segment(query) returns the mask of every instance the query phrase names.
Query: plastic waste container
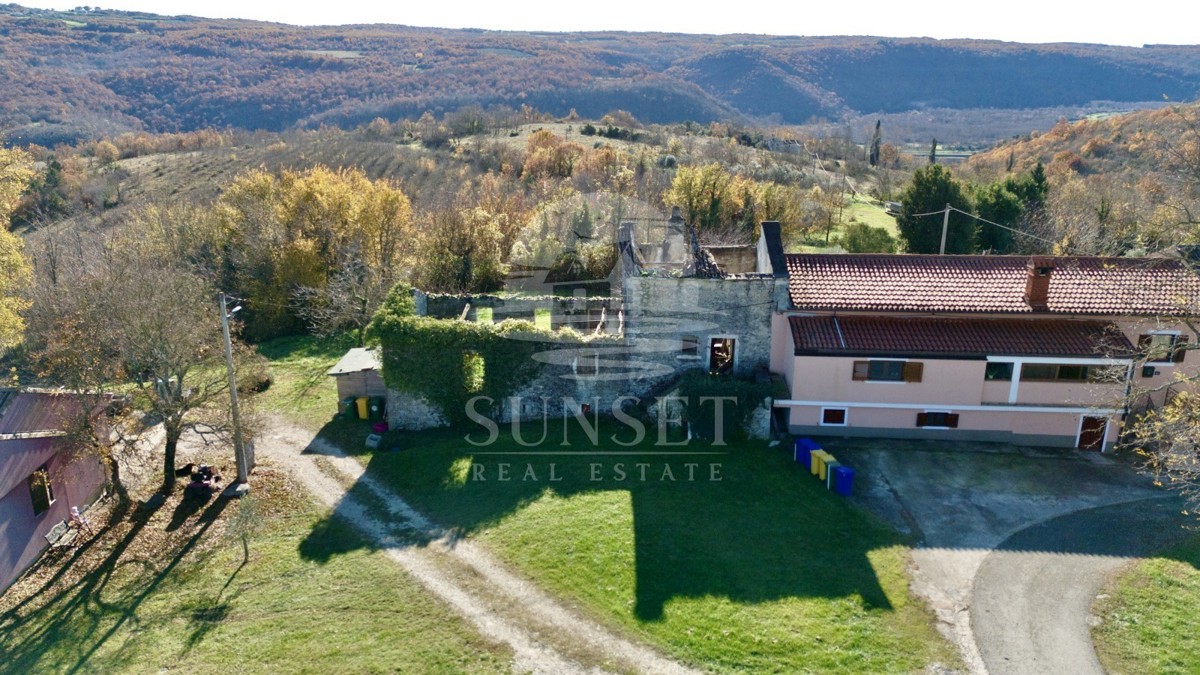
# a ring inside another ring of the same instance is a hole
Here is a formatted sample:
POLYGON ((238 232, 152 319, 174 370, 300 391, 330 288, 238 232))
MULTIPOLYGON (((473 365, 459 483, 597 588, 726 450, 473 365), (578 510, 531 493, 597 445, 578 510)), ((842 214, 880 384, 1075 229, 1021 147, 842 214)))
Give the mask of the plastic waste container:
POLYGON ((820 472, 820 467, 822 450, 815 450, 810 453, 810 471, 813 476, 818 476, 820 472))
POLYGON ((855 472, 851 467, 845 466, 840 466, 835 469, 833 483, 835 493, 842 496, 850 496, 852 491, 855 472))
POLYGON ((356 400, 358 418, 361 420, 367 420, 369 411, 368 408, 369 397, 358 397, 356 400))
POLYGON ((834 456, 823 450, 817 450, 812 453, 814 458, 816 458, 816 470, 815 474, 821 481, 825 481, 827 477, 827 471, 826 467, 828 463, 834 461, 834 456))
POLYGON ((825 482, 827 490, 832 490, 834 481, 835 471, 837 468, 841 466, 840 462, 830 459, 832 460, 826 462, 825 467, 826 478, 825 482))
POLYGON ((794 461, 808 467, 811 462, 811 452, 815 449, 820 449, 811 439, 805 438, 800 438, 795 440, 794 445, 794 461))
POLYGON ((382 420, 384 416, 385 398, 381 397, 370 397, 369 402, 369 419, 373 421, 378 421, 382 420))
POLYGON ((355 397, 348 397, 341 400, 340 411, 340 415, 343 420, 349 421, 354 419, 356 415, 355 404, 355 397))

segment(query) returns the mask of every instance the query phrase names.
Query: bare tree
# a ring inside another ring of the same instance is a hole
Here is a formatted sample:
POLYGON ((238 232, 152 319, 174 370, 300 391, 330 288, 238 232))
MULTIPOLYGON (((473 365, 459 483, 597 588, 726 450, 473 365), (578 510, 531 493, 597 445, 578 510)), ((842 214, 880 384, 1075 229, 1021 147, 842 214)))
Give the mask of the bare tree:
MULTIPOLYGON (((131 390, 133 407, 161 425, 166 439, 163 460, 163 489, 170 492, 175 486, 175 457, 180 437, 190 428, 221 436, 229 429, 228 384, 223 366, 223 343, 215 290, 202 273, 185 262, 170 243, 179 237, 161 236, 188 227, 189 219, 174 220, 170 209, 165 209, 152 223, 127 230, 95 253, 66 265, 55 265, 58 282, 51 285, 40 278, 30 318, 30 343, 46 380, 72 391, 95 397, 120 386, 131 390)), ((119 470, 113 462, 109 470, 119 470)))
POLYGON ((293 302, 297 311, 308 323, 313 333, 319 336, 332 336, 346 330, 354 330, 358 346, 364 346, 366 328, 394 281, 393 276, 385 271, 370 267, 358 259, 349 259, 329 279, 325 287, 319 288, 307 286, 297 289, 293 294, 293 302))

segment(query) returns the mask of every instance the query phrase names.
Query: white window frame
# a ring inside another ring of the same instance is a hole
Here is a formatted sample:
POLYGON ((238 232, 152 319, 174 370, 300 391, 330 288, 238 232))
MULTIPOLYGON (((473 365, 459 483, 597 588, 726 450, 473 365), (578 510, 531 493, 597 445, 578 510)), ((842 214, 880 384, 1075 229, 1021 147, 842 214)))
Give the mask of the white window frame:
POLYGON ((848 413, 849 409, 844 407, 831 407, 822 407, 820 410, 819 426, 840 427, 844 427, 848 426, 848 413), (843 414, 843 422, 839 424, 837 423, 829 423, 825 422, 825 413, 830 410, 840 410, 843 414))
POLYGON ((714 340, 733 340, 733 371, 737 372, 739 363, 741 341, 739 336, 731 334, 715 334, 713 335, 708 335, 705 340, 705 350, 703 358, 705 363, 705 369, 710 372, 713 366, 712 361, 712 348, 714 340))
POLYGON ((58 500, 53 488, 50 470, 48 463, 40 466, 25 480, 30 490, 30 497, 32 506, 36 516, 40 516, 52 510, 54 505, 58 500), (33 501, 32 491, 33 487, 30 483, 35 475, 39 473, 43 473, 45 483, 42 487, 47 498, 46 509, 40 512, 36 512, 36 505, 33 501))
POLYGON ((1148 361, 1143 365, 1158 367, 1173 367, 1179 364, 1170 359, 1178 342, 1178 338, 1182 335, 1182 331, 1176 330, 1149 330, 1142 334, 1151 336, 1156 335, 1168 335, 1172 336, 1172 340, 1166 354, 1167 361, 1148 361))

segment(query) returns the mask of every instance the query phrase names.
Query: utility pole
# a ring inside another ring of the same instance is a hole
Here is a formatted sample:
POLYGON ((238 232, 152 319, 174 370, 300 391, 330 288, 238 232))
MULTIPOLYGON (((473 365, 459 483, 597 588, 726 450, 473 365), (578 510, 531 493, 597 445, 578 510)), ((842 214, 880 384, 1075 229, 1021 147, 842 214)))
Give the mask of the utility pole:
POLYGON ((944 256, 946 247, 948 228, 949 218, 951 210, 950 204, 946 204, 945 206, 939 253, 944 256))
MULTIPOLYGON (((224 341, 224 348, 226 357, 234 438, 234 446, 237 474, 237 480, 226 489, 224 495, 232 497, 239 497, 249 492, 248 473, 250 468, 242 435, 237 398, 237 388, 231 341, 230 322, 231 314, 228 310, 227 297, 222 292, 219 297, 221 319, 224 341)), ((232 311, 238 311, 239 307, 232 311)))

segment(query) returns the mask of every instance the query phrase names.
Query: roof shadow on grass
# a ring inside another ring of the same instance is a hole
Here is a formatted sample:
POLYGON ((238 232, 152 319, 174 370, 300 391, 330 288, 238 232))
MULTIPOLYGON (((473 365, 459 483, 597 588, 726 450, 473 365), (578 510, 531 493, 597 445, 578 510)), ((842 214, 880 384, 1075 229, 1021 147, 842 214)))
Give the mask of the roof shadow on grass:
MULTIPOLYGON (((613 546, 632 539, 636 591, 634 614, 643 621, 657 621, 673 598, 723 597, 738 603, 764 603, 792 597, 859 598, 866 608, 891 609, 867 553, 906 542, 899 534, 827 490, 782 448, 767 449, 759 442, 712 447, 693 440, 688 446, 655 447, 653 427, 644 443, 629 449, 610 440, 629 441, 633 430, 602 419, 599 446, 594 447, 574 420, 568 428, 570 444, 564 447, 561 421, 551 425, 545 443, 523 448, 504 428, 495 443, 478 448, 465 441, 463 431, 389 432, 368 461, 367 472, 441 527, 466 536, 494 526, 548 494, 565 497, 612 490, 629 494, 630 513, 614 512, 611 518, 566 509, 552 516, 563 518, 561 531, 551 526, 532 532, 529 547, 569 561, 590 545, 613 546)), ((322 523, 300 544, 301 555, 321 562, 346 551, 347 541, 327 536, 337 527, 322 523)), ((354 453, 366 435, 366 423, 332 421, 321 432, 354 453)), ((364 506, 376 514, 387 513, 358 483, 335 509, 348 515, 364 506)), ((580 560, 580 586, 598 581, 587 577, 587 562, 580 560)), ((523 432, 528 439, 542 435, 540 422, 523 432)), ((378 546, 364 541, 348 544, 353 548, 378 546)), ((481 440, 486 434, 478 428, 472 438, 481 440)), ((410 540, 420 546, 420 535, 410 540)))

